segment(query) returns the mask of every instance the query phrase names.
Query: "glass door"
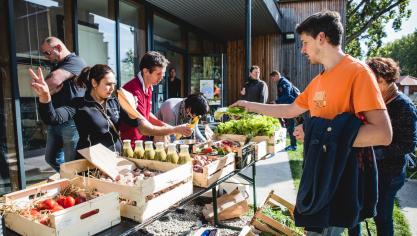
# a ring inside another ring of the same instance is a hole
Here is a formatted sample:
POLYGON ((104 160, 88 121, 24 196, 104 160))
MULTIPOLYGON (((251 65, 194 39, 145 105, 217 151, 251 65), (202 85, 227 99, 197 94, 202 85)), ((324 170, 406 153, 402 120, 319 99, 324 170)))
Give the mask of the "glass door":
POLYGON ((213 55, 194 55, 190 56, 190 93, 203 93, 207 98, 212 111, 216 109, 224 104, 224 54, 215 54, 213 55))
POLYGON ((169 86, 168 82, 170 74, 170 71, 175 70, 175 77, 181 81, 181 88, 179 93, 180 97, 185 97, 184 89, 185 67, 185 58, 184 53, 180 52, 180 50, 176 50, 172 48, 169 48, 157 42, 155 44, 155 51, 157 51, 164 55, 170 62, 167 68, 166 73, 164 80, 160 82, 157 86, 154 87, 154 102, 155 106, 153 108, 154 113, 156 113, 162 103, 169 98, 168 95, 168 86, 169 86))

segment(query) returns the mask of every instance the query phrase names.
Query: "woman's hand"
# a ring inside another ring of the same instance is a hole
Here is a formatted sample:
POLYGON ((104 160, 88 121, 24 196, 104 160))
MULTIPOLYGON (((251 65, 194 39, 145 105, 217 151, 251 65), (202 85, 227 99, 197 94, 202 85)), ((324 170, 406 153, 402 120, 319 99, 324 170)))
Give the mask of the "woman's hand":
POLYGON ((302 142, 304 142, 304 137, 303 124, 301 124, 297 126, 294 129, 293 135, 294 135, 296 139, 302 142))
POLYGON ((29 73, 32 79, 31 85, 32 89, 38 96, 41 103, 47 103, 51 101, 51 97, 49 89, 47 84, 44 79, 44 77, 42 71, 40 67, 38 67, 36 75, 35 72, 31 69, 29 69, 29 73))

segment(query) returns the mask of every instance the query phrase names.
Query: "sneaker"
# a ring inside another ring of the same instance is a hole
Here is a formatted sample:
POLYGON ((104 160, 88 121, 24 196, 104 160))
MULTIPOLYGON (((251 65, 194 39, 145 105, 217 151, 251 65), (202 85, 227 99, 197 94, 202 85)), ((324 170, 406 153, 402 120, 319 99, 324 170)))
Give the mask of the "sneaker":
POLYGON ((288 146, 283 150, 288 151, 296 151, 297 150, 297 146, 290 146, 292 145, 288 146))

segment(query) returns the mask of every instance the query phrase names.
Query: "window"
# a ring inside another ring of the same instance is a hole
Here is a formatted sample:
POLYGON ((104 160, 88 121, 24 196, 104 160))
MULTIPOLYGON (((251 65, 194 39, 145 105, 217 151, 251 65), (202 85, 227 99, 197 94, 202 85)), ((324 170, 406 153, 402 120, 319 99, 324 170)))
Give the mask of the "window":
POLYGON ((128 1, 120 1, 119 5, 120 15, 119 27, 120 29, 120 56, 121 78, 121 86, 127 82, 135 75, 139 72, 139 62, 140 58, 145 52, 145 32, 143 25, 144 7, 135 3, 128 1))
POLYGON ((78 33, 79 55, 81 57, 86 61, 87 65, 92 66, 96 64, 106 64, 110 66, 115 73, 116 71, 116 37, 114 15, 114 8, 109 7, 109 1, 105 1, 83 0, 82 3, 78 4, 78 33))

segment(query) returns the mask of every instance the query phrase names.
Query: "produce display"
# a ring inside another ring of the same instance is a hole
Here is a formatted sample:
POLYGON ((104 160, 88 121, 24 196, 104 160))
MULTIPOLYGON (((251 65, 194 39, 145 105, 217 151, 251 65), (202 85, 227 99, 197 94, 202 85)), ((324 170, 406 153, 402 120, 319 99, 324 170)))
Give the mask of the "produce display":
POLYGON ((77 172, 77 175, 84 176, 86 177, 99 179, 103 181, 117 183, 119 184, 132 186, 141 184, 140 183, 140 181, 148 178, 153 177, 161 173, 161 172, 153 170, 136 168, 132 171, 123 173, 116 176, 115 180, 112 179, 100 170, 98 169, 90 169, 86 171, 81 172, 77 172))
MULTIPOLYGON (((269 216, 273 219, 277 221, 291 229, 293 231, 293 235, 299 236, 304 235, 304 233, 303 228, 297 227, 295 225, 294 221, 291 217, 289 210, 279 206, 270 206, 272 207, 267 207, 263 209, 262 213, 269 216)), ((266 234, 262 234, 260 235, 264 235, 266 234)))
POLYGON ((197 154, 206 155, 219 155, 221 156, 226 155, 231 152, 238 152, 238 149, 241 145, 237 142, 229 140, 221 140, 217 142, 216 142, 211 145, 210 146, 201 148, 197 148, 196 152, 197 154))
POLYGON ((193 158, 192 162, 193 166, 193 171, 200 173, 203 173, 204 166, 205 166, 218 159, 218 156, 197 155, 194 155, 193 158))
POLYGON ((278 120, 272 117, 254 114, 255 113, 249 113, 241 108, 220 108, 214 116, 218 118, 224 115, 230 116, 231 120, 219 124, 214 132, 219 135, 224 134, 232 134, 243 135, 251 137, 258 136, 272 136, 277 129, 280 128, 280 124, 278 120))
POLYGON ((50 226, 50 220, 49 216, 53 213, 61 210, 69 208, 102 195, 94 189, 75 187, 77 186, 71 184, 61 190, 56 196, 50 197, 41 196, 37 197, 31 201, 18 204, 9 205, 5 204, 0 204, 0 209, 4 214, 11 213, 16 213, 28 219, 38 223, 50 226))

